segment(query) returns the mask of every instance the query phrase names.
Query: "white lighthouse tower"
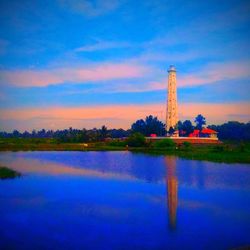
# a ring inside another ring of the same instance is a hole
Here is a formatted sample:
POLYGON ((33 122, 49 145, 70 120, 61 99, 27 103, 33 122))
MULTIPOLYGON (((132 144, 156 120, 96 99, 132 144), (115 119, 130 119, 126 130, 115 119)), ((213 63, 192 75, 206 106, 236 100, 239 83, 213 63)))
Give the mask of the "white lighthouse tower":
POLYGON ((168 70, 168 86, 167 93, 168 91, 167 98, 167 105, 166 124, 166 129, 168 132, 171 127, 174 129, 175 129, 178 122, 178 115, 177 96, 176 76, 176 70, 174 66, 172 65, 171 64, 168 70))

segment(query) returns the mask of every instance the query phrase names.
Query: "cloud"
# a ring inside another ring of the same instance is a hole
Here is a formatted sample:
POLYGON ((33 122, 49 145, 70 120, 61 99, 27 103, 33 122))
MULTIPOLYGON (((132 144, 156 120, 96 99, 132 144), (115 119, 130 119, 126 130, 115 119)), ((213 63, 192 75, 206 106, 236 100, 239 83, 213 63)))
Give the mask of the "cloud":
MULTIPOLYGON (((184 74, 178 72, 178 67, 177 70, 177 88, 189 87, 198 86, 202 85, 215 84, 220 81, 240 79, 249 79, 250 75, 250 71, 249 70, 250 66, 249 62, 230 62, 224 63, 211 64, 207 66, 193 72, 184 74)), ((110 92, 142 92, 163 90, 167 90, 167 71, 166 76, 158 81, 151 81, 136 85, 137 84, 117 84, 113 86, 112 85, 108 86, 110 92)))
POLYGON ((8 158, 8 164, 11 168, 21 172, 24 173, 37 173, 47 175, 65 175, 70 176, 68 175, 75 176, 94 176, 100 178, 108 178, 132 180, 134 179, 134 177, 125 173, 117 173, 108 171, 108 169, 105 171, 101 171, 85 168, 77 168, 71 165, 64 163, 58 163, 50 162, 49 166, 45 163, 36 159, 26 159, 22 158, 16 159, 11 158, 13 159, 8 158))
MULTIPOLYGON (((49 85, 66 83, 69 84, 98 83, 97 86, 87 91, 88 92, 109 93, 142 92, 166 90, 167 86, 167 72, 153 67, 145 66, 139 64, 134 61, 129 63, 106 63, 89 66, 63 67, 58 67, 50 69, 38 70, 0 70, 0 85, 4 86, 8 84, 20 87, 45 87, 49 85), (98 84, 103 83, 101 89, 98 84), (153 80, 154 77, 158 80, 153 80)), ((249 79, 250 75, 249 66, 250 66, 250 62, 246 61, 240 62, 232 62, 211 64, 199 69, 184 74, 177 67, 177 88, 198 86, 202 85, 215 84, 221 81, 234 80, 249 79)))
POLYGON ((114 84, 107 86, 103 89, 102 90, 103 93, 138 93, 154 91, 165 90, 167 89, 167 76, 166 79, 158 82, 156 81, 152 81, 144 83, 137 83, 139 84, 133 83, 120 83, 114 84))
MULTIPOLYGON (((159 104, 135 105, 118 105, 70 107, 29 108, 5 109, 0 109, 0 122, 1 130, 11 130, 15 129, 24 130, 28 129, 28 130, 45 128, 48 129, 61 129, 69 127, 81 128, 85 127, 87 128, 100 127, 104 124, 111 128, 129 128, 134 121, 151 114, 156 116, 160 119, 164 121, 166 107, 164 102, 159 104)), ((216 123, 216 124, 225 122, 229 120, 238 120, 244 122, 250 121, 250 111, 249 107, 250 103, 246 102, 247 103, 228 103, 222 104, 215 103, 211 104, 205 103, 180 103, 179 108, 179 119, 182 120, 189 119, 193 121, 195 116, 200 113, 204 115, 207 119, 208 124, 216 123)))
POLYGON ((93 17, 100 16, 115 10, 116 9, 120 6, 121 2, 122 1, 114 0, 104 0, 106 1, 100 0, 93 1, 87 0, 59 0, 59 4, 60 3, 62 7, 66 8, 89 17, 93 17))
POLYGON ((133 46, 127 42, 123 42, 105 41, 100 41, 96 43, 91 45, 87 45, 80 47, 74 50, 77 52, 89 52, 105 50, 112 49, 127 48, 131 46, 133 46))
POLYGON ((250 103, 248 102, 241 102, 237 103, 182 103, 179 108, 179 116, 181 120, 187 119, 194 120, 194 117, 198 114, 203 114, 207 119, 208 124, 217 123, 221 123, 226 122, 231 120, 235 120, 243 122, 249 122, 250 120, 250 111, 249 107, 250 103))
POLYGON ((17 86, 25 87, 38 86, 47 86, 52 84, 73 83, 96 82, 101 82, 109 80, 122 79, 126 79, 142 77, 146 75, 149 69, 145 67, 133 64, 113 64, 105 63, 101 65, 94 66, 71 68, 59 68, 43 70, 4 70, 0 71, 0 84, 4 85, 9 84, 17 86))
MULTIPOLYGON (((215 84, 220 81, 240 79, 249 79, 250 75, 250 71, 249 70, 250 66, 250 62, 246 61, 240 62, 232 62, 211 64, 193 72, 188 73, 184 74, 178 72, 178 67, 177 70, 177 88, 190 87, 210 84, 215 84)), ((165 78, 159 81, 151 82, 145 84, 145 91, 161 90, 165 90, 167 87, 167 75, 165 78)), ((133 90, 132 88, 128 89, 132 92, 133 90)))
POLYGON ((197 70, 193 73, 189 73, 185 75, 179 77, 178 82, 180 87, 201 85, 213 83, 224 80, 243 79, 249 78, 250 76, 250 72, 249 70, 250 66, 250 62, 246 62, 242 61, 244 62, 233 62, 223 63, 211 64, 207 66, 200 70, 197 70))

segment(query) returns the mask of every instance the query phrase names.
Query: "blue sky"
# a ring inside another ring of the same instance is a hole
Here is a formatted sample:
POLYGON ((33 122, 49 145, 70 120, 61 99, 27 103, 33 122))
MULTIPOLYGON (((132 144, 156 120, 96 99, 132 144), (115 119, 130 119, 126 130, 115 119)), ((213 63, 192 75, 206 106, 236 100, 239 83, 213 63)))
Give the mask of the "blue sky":
POLYGON ((1 88, 0 99, 0 130, 8 130, 19 129, 26 130, 45 128, 83 127, 100 126, 105 123, 110 127, 119 127, 128 128, 135 119, 142 118, 150 112, 164 121, 166 107, 167 67, 173 63, 177 69, 179 112, 180 119, 193 119, 196 114, 201 113, 205 115, 209 124, 224 122, 228 120, 238 120, 246 122, 250 120, 250 89, 249 85, 250 73, 250 37, 250 5, 248 1, 180 1, 146 0, 142 1, 116 0, 91 1, 87 0, 29 1, 0 1, 0 84, 1 88), (217 111, 213 112, 216 103, 217 111))

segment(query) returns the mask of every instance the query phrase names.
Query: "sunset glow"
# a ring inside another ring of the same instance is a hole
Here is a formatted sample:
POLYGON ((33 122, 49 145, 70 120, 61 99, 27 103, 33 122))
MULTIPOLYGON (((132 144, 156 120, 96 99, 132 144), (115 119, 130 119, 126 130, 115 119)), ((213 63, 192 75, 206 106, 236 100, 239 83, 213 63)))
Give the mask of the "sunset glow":
POLYGON ((250 77, 249 44, 249 5, 244 1, 240 1, 236 7, 233 0, 220 5, 212 2, 194 1, 190 4, 181 0, 177 8, 172 4, 162 1, 139 1, 140 11, 132 1, 115 1, 107 0, 94 3, 90 1, 49 1, 45 7, 42 0, 31 4, 23 4, 19 1, 2 1, 0 5, 1 13, 0 52, 0 124, 1 130, 11 131, 15 129, 25 130, 66 128, 70 126, 77 128, 85 128, 99 127, 104 124, 111 128, 130 128, 131 123, 150 114, 155 115, 165 123, 166 109, 167 69, 171 63, 177 67, 177 79, 179 110, 179 118, 193 120, 198 113, 205 115, 209 124, 216 124, 232 120, 249 122, 250 93, 249 82, 250 77), (204 12, 204 8, 211 11, 204 12))

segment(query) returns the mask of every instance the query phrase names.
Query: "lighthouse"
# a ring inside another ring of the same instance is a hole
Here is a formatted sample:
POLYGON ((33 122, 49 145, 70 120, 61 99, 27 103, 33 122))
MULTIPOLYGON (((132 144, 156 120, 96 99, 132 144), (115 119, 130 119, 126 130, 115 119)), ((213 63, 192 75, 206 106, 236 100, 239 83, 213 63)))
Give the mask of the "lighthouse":
POLYGON ((176 74, 176 70, 174 66, 172 65, 171 64, 168 70, 168 80, 167 99, 167 105, 166 124, 166 129, 168 132, 171 127, 174 129, 175 129, 178 122, 178 115, 177 96, 177 89, 176 74))

